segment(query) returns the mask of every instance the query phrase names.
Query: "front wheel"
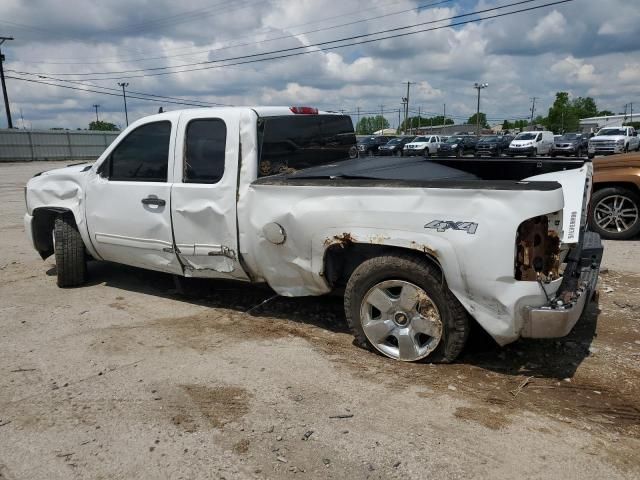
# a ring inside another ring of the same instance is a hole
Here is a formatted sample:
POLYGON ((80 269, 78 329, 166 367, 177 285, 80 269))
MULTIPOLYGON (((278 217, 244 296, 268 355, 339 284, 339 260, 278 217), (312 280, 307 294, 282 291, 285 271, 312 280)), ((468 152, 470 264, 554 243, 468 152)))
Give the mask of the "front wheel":
POLYGON ((357 344, 392 359, 409 362, 424 360, 446 363, 454 361, 461 352, 466 342, 469 331, 468 314, 441 279, 441 275, 427 259, 401 254, 396 254, 372 258, 362 263, 352 274, 346 287, 344 300, 346 317, 357 344))
POLYGON ((79 286, 85 283, 86 279, 86 263, 87 261, 85 247, 72 215, 64 215, 56 218, 54 226, 55 255, 57 276, 57 285, 62 288, 79 286))
POLYGON ((592 208, 589 218, 591 229, 600 234, 603 238, 615 240, 624 240, 633 238, 640 233, 640 193, 623 187, 608 187, 597 191, 593 194, 591 202, 592 208))

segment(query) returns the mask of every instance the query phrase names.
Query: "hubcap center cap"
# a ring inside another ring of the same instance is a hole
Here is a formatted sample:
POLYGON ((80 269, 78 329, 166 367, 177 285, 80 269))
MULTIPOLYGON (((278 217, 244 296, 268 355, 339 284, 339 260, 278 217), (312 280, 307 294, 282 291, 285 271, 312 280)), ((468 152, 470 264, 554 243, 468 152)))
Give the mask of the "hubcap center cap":
POLYGON ((409 319, 407 315, 403 312, 399 312, 395 314, 394 319, 395 323, 399 325, 400 326, 405 326, 409 323, 409 319))

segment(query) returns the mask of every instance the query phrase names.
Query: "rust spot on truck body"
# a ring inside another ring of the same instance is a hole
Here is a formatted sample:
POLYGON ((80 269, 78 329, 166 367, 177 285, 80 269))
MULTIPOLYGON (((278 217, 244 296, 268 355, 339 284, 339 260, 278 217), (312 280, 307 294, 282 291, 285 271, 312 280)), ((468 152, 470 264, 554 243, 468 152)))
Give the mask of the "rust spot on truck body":
POLYGON ((411 249, 420 251, 433 257, 434 258, 438 258, 437 252, 426 245, 417 243, 418 242, 413 241, 409 244, 411 249))
POLYGON ((344 233, 328 238, 324 241, 324 246, 336 245, 344 248, 354 243, 355 243, 355 239, 350 232, 344 232, 344 233))

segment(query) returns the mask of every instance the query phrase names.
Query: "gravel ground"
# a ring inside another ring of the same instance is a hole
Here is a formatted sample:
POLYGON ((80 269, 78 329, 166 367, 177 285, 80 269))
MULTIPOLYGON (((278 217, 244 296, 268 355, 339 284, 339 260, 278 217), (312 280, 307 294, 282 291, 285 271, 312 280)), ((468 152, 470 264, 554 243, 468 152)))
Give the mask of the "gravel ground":
POLYGON ((0 165, 0 227, 4 244, 0 252, 0 479, 261 478, 557 478, 639 478, 640 470, 640 241, 608 243, 600 295, 568 338, 545 341, 521 341, 501 349, 478 332, 458 363, 451 365, 405 364, 389 361, 351 345, 339 298, 277 299, 252 309, 273 294, 268 289, 223 282, 191 282, 188 296, 178 294, 171 276, 105 263, 90 263, 90 284, 81 288, 63 290, 56 288, 54 259, 40 260, 25 238, 22 223, 24 208, 22 188, 32 173, 57 166, 53 163, 0 165))

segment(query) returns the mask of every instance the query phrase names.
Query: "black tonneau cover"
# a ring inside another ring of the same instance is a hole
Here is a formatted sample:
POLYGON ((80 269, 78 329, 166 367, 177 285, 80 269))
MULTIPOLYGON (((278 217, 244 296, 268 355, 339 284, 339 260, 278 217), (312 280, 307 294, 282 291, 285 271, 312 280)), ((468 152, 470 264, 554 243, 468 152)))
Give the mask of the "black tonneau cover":
POLYGON ((584 164, 584 160, 566 159, 512 159, 508 158, 458 159, 426 159, 418 157, 370 157, 342 161, 333 164, 309 168, 295 172, 261 178, 253 183, 259 185, 325 185, 330 184, 336 186, 370 186, 452 188, 518 190, 554 190, 562 187, 559 183, 551 181, 538 182, 522 181, 522 179, 549 172, 580 168, 584 164))

